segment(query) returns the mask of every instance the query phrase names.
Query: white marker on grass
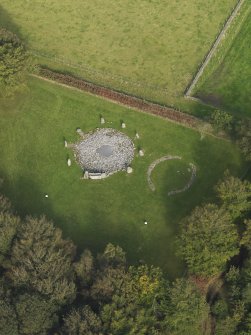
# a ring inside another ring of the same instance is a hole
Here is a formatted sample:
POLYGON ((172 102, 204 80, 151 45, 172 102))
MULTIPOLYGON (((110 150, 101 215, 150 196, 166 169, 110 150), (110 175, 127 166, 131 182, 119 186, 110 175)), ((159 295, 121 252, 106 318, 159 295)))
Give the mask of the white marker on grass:
POLYGON ((45 194, 45 198, 48 198, 49 197, 48 194, 45 194))

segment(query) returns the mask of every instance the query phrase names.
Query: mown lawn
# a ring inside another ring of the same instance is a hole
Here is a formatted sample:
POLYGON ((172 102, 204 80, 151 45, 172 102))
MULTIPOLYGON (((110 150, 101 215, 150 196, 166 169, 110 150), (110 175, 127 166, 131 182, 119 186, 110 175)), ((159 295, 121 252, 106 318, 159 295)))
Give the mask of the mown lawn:
POLYGON ((29 48, 46 55, 50 58, 40 57, 38 61, 51 66, 76 73, 87 79, 156 101, 169 104, 174 102, 177 96, 182 96, 186 87, 194 75, 228 16, 238 0, 185 0, 108 0, 104 2, 100 0, 85 1, 79 0, 47 0, 39 1, 1 0, 0 13, 0 23, 15 30, 26 42, 29 48), (53 62, 54 57, 60 58, 66 63, 61 65, 53 62), (81 70, 70 66, 71 62, 74 66, 84 66, 81 70))
POLYGON ((251 117, 251 45, 250 41, 251 31, 251 16, 250 3, 249 6, 249 14, 242 25, 242 28, 236 36, 232 45, 220 64, 215 69, 215 71, 209 75, 196 93, 196 95, 205 101, 211 103, 217 107, 227 110, 238 116, 251 117))
POLYGON ((81 249, 88 247, 95 251, 101 250, 107 242, 118 243, 125 249, 131 262, 142 260, 152 264, 159 265, 173 277, 183 272, 183 265, 175 255, 175 238, 179 229, 179 221, 196 205, 213 198, 212 187, 227 169, 240 176, 244 168, 238 151, 231 143, 210 137, 200 138, 200 134, 192 130, 168 122, 160 118, 127 109, 89 95, 54 85, 32 78, 29 83, 30 91, 25 98, 6 104, 0 103, 0 175, 4 180, 1 189, 11 200, 18 213, 22 215, 32 214, 37 215, 44 213, 63 229, 65 236, 72 238, 81 249), (70 168, 66 164, 68 155, 73 159, 72 151, 64 147, 64 136, 70 143, 78 139, 75 129, 80 126, 86 132, 100 126, 99 121, 100 113, 108 120, 105 126, 120 129, 121 119, 126 123, 127 127, 124 131, 135 141, 135 147, 141 146, 145 151, 145 157, 136 156, 132 164, 134 171, 131 175, 121 172, 101 181, 80 180, 81 170, 75 162, 70 168), (150 190, 147 183, 147 169, 154 160, 168 154, 183 156, 181 161, 164 162, 156 168, 152 176, 156 189, 155 193, 150 190), (191 189, 184 193, 170 197, 166 194, 171 190, 183 187, 190 177, 188 171, 189 163, 195 164, 198 170, 196 180, 191 189), (134 139, 136 129, 140 135, 139 141, 134 139), (150 223, 146 227, 143 223, 145 219, 150 223), (43 196, 48 193, 48 200, 43 196))

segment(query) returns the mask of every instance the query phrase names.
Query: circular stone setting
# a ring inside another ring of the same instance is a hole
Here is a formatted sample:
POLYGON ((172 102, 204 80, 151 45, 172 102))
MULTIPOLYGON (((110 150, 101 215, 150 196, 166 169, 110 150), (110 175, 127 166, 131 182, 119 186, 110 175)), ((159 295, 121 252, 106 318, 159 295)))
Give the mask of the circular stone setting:
POLYGON ((75 156, 82 169, 91 173, 103 173, 108 176, 118 171, 127 169, 134 157, 134 145, 131 139, 126 135, 114 129, 108 128, 102 128, 88 134, 86 134, 82 140, 73 146, 75 156))

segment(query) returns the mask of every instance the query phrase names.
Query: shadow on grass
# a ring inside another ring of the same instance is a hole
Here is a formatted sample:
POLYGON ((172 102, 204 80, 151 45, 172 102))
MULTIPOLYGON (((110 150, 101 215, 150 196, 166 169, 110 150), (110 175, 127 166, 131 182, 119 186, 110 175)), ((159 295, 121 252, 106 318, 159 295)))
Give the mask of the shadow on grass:
POLYGON ((0 28, 5 28, 16 34, 20 39, 24 39, 20 31, 19 27, 15 24, 13 20, 6 10, 3 8, 1 4, 0 5, 0 28))
POLYGON ((143 240, 140 229, 133 225, 128 225, 121 229, 121 225, 108 222, 107 217, 104 211, 94 204, 88 211, 88 215, 91 219, 87 225, 72 213, 68 215, 63 216, 55 212, 54 208, 53 199, 52 201, 49 193, 46 199, 47 190, 42 189, 32 180, 20 176, 17 180, 8 179, 5 172, 0 170, 0 176, 3 181, 0 185, 0 192, 9 198, 12 204, 15 213, 23 219, 28 215, 38 217, 44 214, 50 220, 52 220, 56 226, 62 229, 64 238, 71 238, 78 247, 78 252, 81 253, 84 249, 89 248, 95 254, 104 250, 105 246, 109 243, 121 246, 126 253, 128 262, 134 264, 140 262, 140 254, 138 246, 139 241, 143 240))

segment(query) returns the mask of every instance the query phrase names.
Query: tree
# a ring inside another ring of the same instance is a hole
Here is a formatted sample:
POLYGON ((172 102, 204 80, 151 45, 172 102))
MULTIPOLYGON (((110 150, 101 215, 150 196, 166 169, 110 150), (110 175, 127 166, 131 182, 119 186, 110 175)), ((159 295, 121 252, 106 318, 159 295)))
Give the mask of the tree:
POLYGON ((213 276, 217 275, 225 269, 225 265, 228 260, 239 253, 237 228, 232 222, 232 220, 228 212, 224 209, 212 204, 208 204, 201 207, 195 208, 191 215, 182 222, 182 227, 181 236, 179 240, 179 250, 186 262, 190 273, 207 277, 213 276))
POLYGON ((124 267, 126 263, 126 260, 125 253, 122 248, 118 246, 114 246, 113 244, 109 243, 106 247, 103 253, 103 254, 98 255, 98 261, 100 265, 102 268, 111 267, 124 267))
POLYGON ((212 114, 211 118, 213 125, 218 131, 221 130, 231 130, 232 126, 233 116, 223 111, 219 110, 215 110, 212 114))
POLYGON ((95 268, 94 262, 94 258, 89 250, 85 250, 82 254, 79 261, 74 263, 74 267, 76 275, 82 287, 86 287, 90 284, 93 279, 95 268))
POLYGON ((163 324, 166 311, 166 297, 167 285, 163 278, 161 271, 157 268, 144 266, 138 267, 130 267, 128 272, 124 275, 124 279, 117 290, 113 295, 110 303, 106 304, 102 307, 101 315, 104 326, 105 333, 116 335, 134 335, 161 334, 164 329, 164 324, 163 324))
POLYGON ((230 308, 235 305, 235 303, 241 300, 241 276, 240 271, 237 267, 231 266, 225 276, 225 284, 227 300, 230 308))
POLYGON ((41 217, 40 219, 36 219, 29 217, 21 224, 11 250, 10 261, 6 267, 7 271, 5 275, 7 279, 11 281, 12 285, 17 288, 23 288, 26 290, 33 290, 46 296, 60 305, 73 301, 75 294, 75 287, 72 264, 75 253, 75 246, 69 241, 62 239, 62 233, 60 229, 55 228, 51 222, 47 221, 45 217, 41 217))
POLYGON ((5 211, 3 212, 0 212, 0 232, 1 230, 0 239, 0 264, 2 264, 4 260, 6 255, 9 251, 13 240, 15 235, 16 235, 17 229, 20 223, 20 219, 12 214, 5 211))
POLYGON ((0 334, 7 335, 19 335, 18 328, 18 322, 16 312, 14 307, 11 301, 10 292, 7 291, 5 287, 4 287, 1 282, 0 287, 0 334))
POLYGON ((97 268, 95 274, 93 283, 91 287, 90 292, 91 298, 99 304, 106 303, 110 301, 117 290, 121 284, 124 280, 126 271, 126 264, 125 253, 120 247, 108 244, 104 250, 103 254, 98 255, 97 260, 97 268))
POLYGON ((8 199, 2 195, 0 193, 0 212, 3 213, 12 213, 11 207, 11 203, 10 203, 9 199, 8 199))
POLYGON ((237 138, 238 138, 237 143, 239 146, 241 150, 247 161, 250 161, 251 159, 251 121, 247 119, 246 121, 246 118, 244 122, 243 120, 238 123, 236 128, 237 138))
POLYGON ((166 322, 171 335, 177 335, 190 334, 197 335, 206 334, 207 324, 210 310, 209 306, 206 302, 205 298, 192 283, 185 279, 177 279, 169 289, 169 297, 168 312, 166 318, 166 322))
POLYGON ((24 79, 28 64, 28 59, 26 51, 24 46, 16 35, 10 32, 5 29, 0 29, 0 93, 1 96, 8 96, 19 90, 24 83, 24 79))
MULTIPOLYGON (((240 282, 242 297, 242 301, 244 301, 247 307, 247 311, 251 311, 251 259, 250 254, 249 256, 245 261, 242 268, 241 273, 241 278, 240 282)), ((251 317, 250 319, 250 329, 251 327, 251 317)))
MULTIPOLYGON (((240 298, 235 303, 237 306, 241 304, 243 313, 239 313, 238 324, 237 329, 238 327, 239 332, 235 333, 235 335, 250 335, 251 333, 251 259, 250 254, 249 254, 244 263, 240 272, 240 277, 237 284, 235 283, 234 287, 236 292, 236 286, 238 286, 239 294, 240 298)), ((230 290, 233 291, 233 289, 230 285, 230 290)))
POLYGON ((231 176, 228 171, 227 171, 223 180, 218 183, 215 188, 217 195, 221 202, 224 207, 230 212, 233 219, 239 218, 242 214, 251 209, 251 183, 246 180, 242 181, 241 179, 231 176))
POLYGON ((228 316, 224 319, 220 320, 218 319, 216 323, 215 335, 235 335, 239 324, 242 322, 244 315, 245 309, 244 305, 240 300, 234 307, 233 314, 228 316))
POLYGON ((85 306, 77 310, 72 310, 66 317, 65 316, 63 322, 64 320, 62 331, 62 335, 102 335, 102 323, 100 319, 97 314, 94 313, 89 306, 85 306))
POLYGON ((216 335, 249 335, 248 331, 251 330, 249 327, 249 315, 248 310, 250 310, 250 305, 251 301, 248 296, 247 290, 250 286, 251 270, 249 262, 245 262, 241 270, 237 268, 232 266, 225 275, 225 281, 224 294, 222 294, 222 298, 224 298, 227 304, 227 315, 215 314, 216 320, 216 335))
POLYGON ((240 244, 244 246, 250 251, 251 251, 251 220, 245 220, 244 223, 245 227, 245 231, 243 232, 243 236, 242 236, 240 244))
POLYGON ((56 313, 58 310, 58 306, 57 306, 47 299, 44 299, 41 295, 35 294, 24 293, 17 298, 16 306, 17 317, 18 315, 19 331, 20 331, 19 335, 47 335, 49 330, 58 322, 58 318, 56 313))

